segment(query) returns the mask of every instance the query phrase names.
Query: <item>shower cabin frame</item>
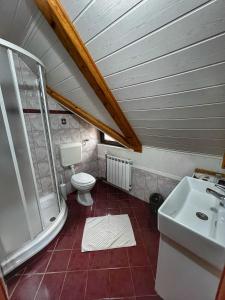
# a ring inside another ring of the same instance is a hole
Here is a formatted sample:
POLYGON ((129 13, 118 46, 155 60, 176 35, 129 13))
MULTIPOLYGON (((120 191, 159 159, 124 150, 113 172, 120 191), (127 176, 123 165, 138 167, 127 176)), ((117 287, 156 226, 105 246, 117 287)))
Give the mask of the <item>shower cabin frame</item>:
POLYGON ((37 253, 51 242, 59 232, 63 226, 66 220, 68 211, 66 204, 59 191, 54 155, 52 139, 49 118, 44 76, 45 68, 42 62, 36 57, 27 51, 11 43, 0 38, 0 47, 4 47, 6 49, 8 58, 13 85, 19 110, 20 117, 22 121, 23 132, 26 145, 26 149, 28 153, 28 160, 33 178, 34 188, 36 196, 40 219, 41 226, 41 231, 37 234, 33 233, 33 230, 25 197, 21 178, 18 166, 17 158, 15 152, 11 131, 9 124, 0 81, 0 107, 4 123, 12 158, 23 207, 28 227, 28 231, 30 235, 30 239, 21 245, 21 247, 10 253, 0 262, 3 273, 5 275, 20 265, 28 259, 37 253), (40 94, 40 108, 42 119, 47 150, 49 163, 51 172, 52 182, 54 186, 59 208, 59 213, 54 221, 44 229, 40 206, 40 201, 35 174, 31 152, 23 111, 20 91, 16 71, 13 54, 16 53, 22 57, 26 57, 35 62, 38 66, 38 82, 40 94))

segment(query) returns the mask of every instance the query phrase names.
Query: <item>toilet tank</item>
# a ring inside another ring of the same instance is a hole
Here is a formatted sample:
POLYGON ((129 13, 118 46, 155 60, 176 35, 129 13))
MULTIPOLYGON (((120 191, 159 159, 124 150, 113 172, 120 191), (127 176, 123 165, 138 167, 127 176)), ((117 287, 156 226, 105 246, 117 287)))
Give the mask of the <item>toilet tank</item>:
POLYGON ((63 166, 65 167, 80 163, 82 159, 82 154, 81 147, 82 149, 81 143, 69 143, 65 144, 61 144, 60 147, 60 153, 62 167, 63 166))

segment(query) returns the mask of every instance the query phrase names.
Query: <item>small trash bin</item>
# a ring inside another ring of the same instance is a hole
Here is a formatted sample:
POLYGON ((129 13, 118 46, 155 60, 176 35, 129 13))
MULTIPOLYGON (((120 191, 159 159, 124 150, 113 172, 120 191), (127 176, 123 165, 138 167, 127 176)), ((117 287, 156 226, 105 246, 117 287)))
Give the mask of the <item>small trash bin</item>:
POLYGON ((161 206, 164 201, 164 199, 162 195, 158 193, 154 193, 152 194, 151 194, 149 199, 150 209, 153 215, 157 215, 158 210, 160 206, 161 206))

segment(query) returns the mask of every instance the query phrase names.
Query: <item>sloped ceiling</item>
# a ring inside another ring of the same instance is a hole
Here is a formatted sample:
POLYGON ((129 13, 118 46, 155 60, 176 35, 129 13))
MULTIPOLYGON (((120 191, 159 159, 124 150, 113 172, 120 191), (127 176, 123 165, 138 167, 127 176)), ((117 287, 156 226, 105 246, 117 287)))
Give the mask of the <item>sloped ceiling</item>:
MULTIPOLYGON (((196 152, 208 153, 222 155, 225 147, 225 2, 221 0, 208 1, 204 0, 104 0, 61 0, 62 4, 76 27, 81 37, 91 54, 128 119, 144 146, 145 145, 196 152)), ((82 76, 47 24, 35 8, 29 3, 32 14, 32 21, 27 14, 28 25, 18 19, 7 34, 13 42, 20 43, 28 50, 40 57, 46 65, 48 82, 55 89, 114 128, 118 129, 82 76), (27 28, 26 34, 18 34, 21 21, 25 25, 21 28, 27 28)), ((12 14, 15 19, 18 14, 23 15, 18 7, 25 1, 18 1, 17 13, 12 14)), ((6 3, 12 2, 15 7, 15 1, 10 0, 6 3)))
POLYGON ((199 152, 222 154, 225 148, 225 7, 225 1, 187 0, 150 0, 146 1, 134 0, 127 1, 115 0, 74 1, 60 0, 66 10, 120 105, 141 141, 145 145, 199 152), (78 12, 79 3, 83 4, 83 10, 78 12))
POLYGON ((0 12, 0 31, 1 37, 22 47, 29 51, 41 59, 46 68, 47 82, 49 86, 60 93, 60 94, 73 101, 79 106, 84 109, 103 122, 120 133, 122 133, 97 97, 67 52, 64 48, 51 28, 38 9, 34 1, 30 0, 4 0, 4 13, 0 12), (1 26, 2 23, 4 27, 1 26))

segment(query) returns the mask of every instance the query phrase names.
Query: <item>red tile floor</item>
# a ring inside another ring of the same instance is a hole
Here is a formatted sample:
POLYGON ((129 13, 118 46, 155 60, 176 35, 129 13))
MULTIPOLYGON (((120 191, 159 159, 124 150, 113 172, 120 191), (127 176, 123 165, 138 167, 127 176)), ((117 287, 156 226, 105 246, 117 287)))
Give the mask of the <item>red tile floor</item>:
POLYGON ((57 299, 74 299, 78 300, 111 299, 155 300, 160 298, 156 293, 154 289, 157 260, 159 238, 159 234, 156 227, 156 219, 151 215, 148 204, 99 180, 92 192, 95 204, 91 207, 83 207, 76 202, 74 194, 70 194, 68 198, 68 206, 69 212, 67 221, 63 229, 51 244, 46 247, 43 251, 32 258, 16 271, 7 276, 7 282, 10 298, 14 300, 29 300, 36 299, 40 300, 57 299), (81 246, 82 234, 86 218, 93 216, 102 216, 108 214, 128 214, 132 224, 137 244, 137 246, 103 251, 89 252, 81 253, 81 246))

